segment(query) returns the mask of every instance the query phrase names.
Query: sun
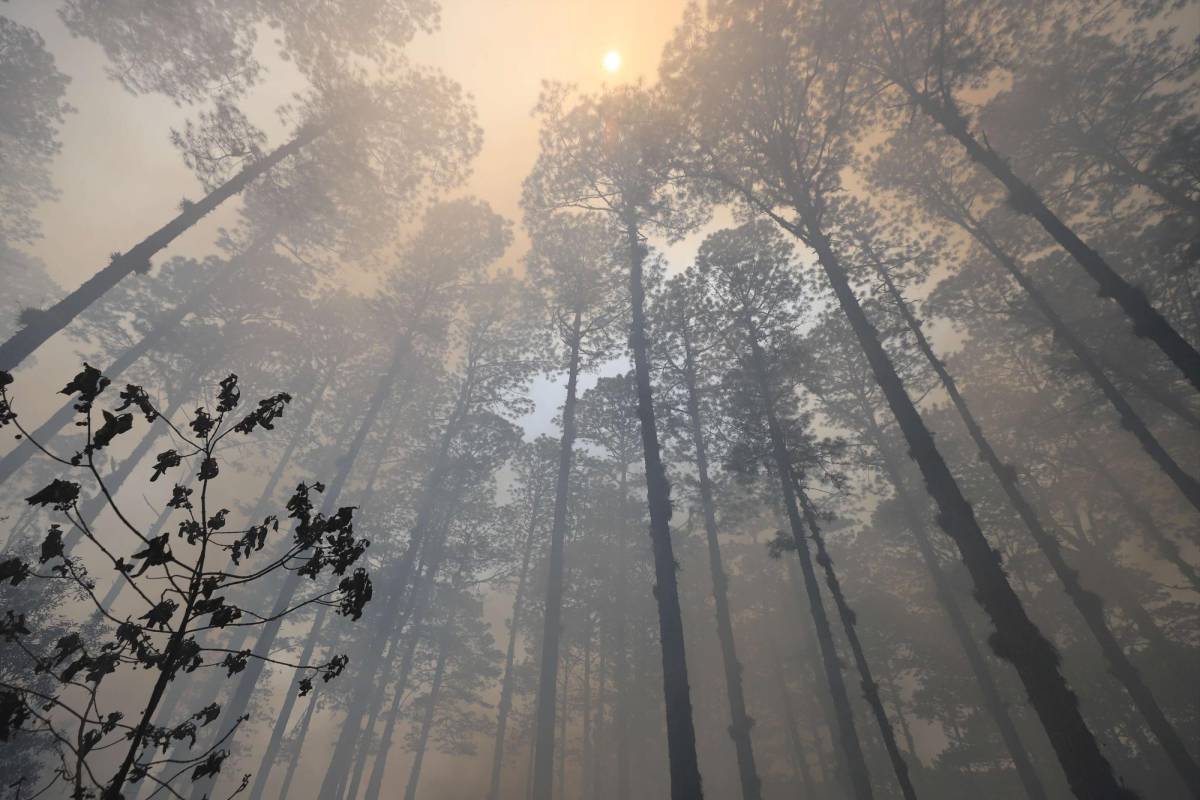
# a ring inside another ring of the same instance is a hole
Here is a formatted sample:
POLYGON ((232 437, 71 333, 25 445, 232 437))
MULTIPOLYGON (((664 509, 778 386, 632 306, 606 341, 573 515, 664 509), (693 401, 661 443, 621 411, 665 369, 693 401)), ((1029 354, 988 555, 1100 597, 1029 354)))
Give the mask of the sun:
POLYGON ((610 50, 603 56, 602 65, 605 70, 610 73, 614 73, 618 71, 622 64, 622 58, 620 53, 615 50, 610 50))

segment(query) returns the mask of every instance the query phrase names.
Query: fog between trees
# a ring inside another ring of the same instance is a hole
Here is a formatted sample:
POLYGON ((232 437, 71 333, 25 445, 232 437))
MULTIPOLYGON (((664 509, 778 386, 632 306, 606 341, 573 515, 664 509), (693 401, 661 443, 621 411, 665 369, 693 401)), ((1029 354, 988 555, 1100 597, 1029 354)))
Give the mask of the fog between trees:
POLYGON ((867 798, 1200 798, 1200 8, 1190 1, 716 0, 643 9, 620 3, 470 5, 449 0, 62 0, 0 5, 0 763, 11 798, 483 798, 487 800, 867 798))

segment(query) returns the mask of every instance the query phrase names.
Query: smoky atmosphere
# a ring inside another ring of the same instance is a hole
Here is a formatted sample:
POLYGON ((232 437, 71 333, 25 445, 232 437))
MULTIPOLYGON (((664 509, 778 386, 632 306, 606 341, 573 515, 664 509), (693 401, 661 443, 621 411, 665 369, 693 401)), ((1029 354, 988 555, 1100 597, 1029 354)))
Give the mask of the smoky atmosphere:
POLYGON ((1135 800, 1200 799, 1200 0, 0 0, 0 800, 1135 800))

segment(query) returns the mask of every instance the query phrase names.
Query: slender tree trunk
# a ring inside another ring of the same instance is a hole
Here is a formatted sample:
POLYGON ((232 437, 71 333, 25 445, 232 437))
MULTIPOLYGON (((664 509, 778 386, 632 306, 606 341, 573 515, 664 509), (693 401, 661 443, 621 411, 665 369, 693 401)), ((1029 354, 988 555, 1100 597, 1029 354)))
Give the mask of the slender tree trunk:
POLYGON ((444 635, 439 642, 437 659, 434 676, 422 721, 418 742, 405 791, 404 800, 416 800, 420 775, 441 692, 447 657, 447 643, 444 635))
POLYGON ((630 695, 632 690, 629 679, 627 602, 629 561, 627 557, 627 542, 631 520, 628 501, 628 469, 623 464, 618 483, 622 513, 618 535, 616 560, 617 564, 614 633, 614 681, 615 699, 613 735, 615 740, 617 800, 629 800, 631 796, 631 772, 629 738, 630 695))
POLYGON ((1078 699, 1061 673, 1058 653, 1026 613, 1002 567, 999 555, 988 543, 974 515, 884 349, 875 330, 851 289, 849 278, 823 232, 811 222, 814 217, 797 196, 796 209, 805 213, 805 241, 814 249, 856 337, 921 470, 929 492, 939 508, 939 522, 957 546, 975 586, 977 598, 997 630, 991 639, 997 654, 1014 664, 1064 769, 1072 789, 1079 798, 1131 798, 1137 796, 1121 785, 1079 710, 1078 699))
POLYGON ((703 796, 695 746, 695 736, 685 651, 682 617, 677 586, 676 566, 669 524, 671 514, 670 491, 661 456, 652 398, 644 306, 643 263, 647 252, 635 223, 629 220, 626 227, 630 252, 630 286, 632 313, 630 342, 634 357, 638 399, 638 409, 643 445, 651 535, 656 581, 654 595, 658 609, 662 656, 672 800, 699 800, 703 796))
POLYGON ((1101 145, 1091 149, 1113 169, 1133 183, 1144 187, 1194 218, 1200 221, 1200 203, 1184 189, 1168 182, 1134 164, 1118 149, 1101 145))
POLYGON ((751 738, 751 729, 754 723, 747 713, 742 681, 742 666, 737 655, 728 597, 728 581, 721 555, 712 484, 709 473, 706 442, 697 386, 695 359, 688 333, 684 331, 684 379, 687 392, 687 405, 706 536, 719 642, 721 646, 724 675, 731 720, 728 731, 735 748, 743 800, 761 800, 762 793, 751 738))
POLYGON ((316 706, 316 697, 310 697, 295 736, 295 740, 278 796, 281 800, 289 797, 290 788, 302 756, 303 746, 311 726, 311 722, 316 706))
POLYGON ((901 693, 887 659, 884 659, 884 681, 904 737, 907 750, 914 760, 918 760, 914 736, 913 735, 905 713, 901 693))
POLYGON ((1117 357, 1105 349, 1101 349, 1092 354, 1106 371, 1114 375, 1131 386, 1136 391, 1195 430, 1200 430, 1200 417, 1186 401, 1175 393, 1170 386, 1165 385, 1155 378, 1146 376, 1129 363, 1117 357))
POLYGON ((918 91, 910 84, 901 84, 915 104, 963 146, 970 158, 988 171, 1004 185, 1009 194, 1009 202, 1015 210, 1033 217, 1059 245, 1063 247, 1098 285, 1101 296, 1113 299, 1131 320, 1135 335, 1152 340, 1176 366, 1196 389, 1200 391, 1200 355, 1149 302, 1142 291, 1128 282, 1108 264, 1101 254, 1089 246, 1068 226, 1048 208, 1035 190, 1015 174, 1006 160, 988 146, 980 143, 970 131, 966 120, 949 101, 938 102, 928 95, 918 91))
POLYGON ((564 553, 570 485, 569 480, 576 434, 575 417, 580 355, 581 312, 577 308, 573 318, 568 365, 568 379, 562 417, 562 430, 548 568, 538 692, 538 713, 535 728, 534 800, 551 800, 553 789, 556 701, 563 595, 564 553))
MULTIPOLYGON (((357 744, 353 750, 354 760, 348 784, 340 796, 348 800, 352 800, 357 797, 372 748, 372 741, 379 717, 384 710, 384 702, 386 698, 386 685, 382 681, 374 695, 375 699, 369 705, 369 712, 365 723, 358 735, 357 744)), ((395 665, 396 651, 404 642, 404 636, 393 636, 388 641, 386 654, 383 661, 385 674, 389 674, 395 665)))
POLYGON ((757 331, 749 319, 745 317, 742 322, 750 341, 752 365, 762 402, 785 510, 801 566, 804 587, 817 636, 824 672, 835 714, 839 741, 854 797, 858 800, 870 800, 873 796, 869 773, 854 719, 834 642, 833 634, 820 593, 798 506, 790 456, 776 413, 773 394, 768 379, 764 354, 757 340, 757 331))
POLYGON ((587 618, 587 628, 584 645, 581 711, 582 715, 581 726, 580 793, 581 797, 586 794, 591 784, 592 760, 592 725, 591 720, 592 706, 592 689, 591 685, 593 625, 590 611, 587 618))
POLYGON ((561 800, 566 800, 566 742, 569 711, 568 704, 569 700, 568 696, 571 665, 567 660, 562 671, 562 693, 561 706, 562 712, 558 717, 559 732, 558 737, 559 745, 557 749, 558 771, 558 788, 557 797, 561 800))
POLYGON ((1027 796, 1032 800, 1046 800, 1046 791, 1014 724, 984 655, 978 646, 947 577, 942 569, 920 512, 904 484, 900 467, 869 409, 864 408, 863 412, 868 434, 881 458, 885 473, 893 487, 905 521, 917 545, 918 551, 933 582, 935 595, 946 614, 953 632, 983 697, 985 709, 996 725, 1027 796))
POLYGON ((594 728, 593 734, 592 779, 585 789, 585 800, 599 800, 606 797, 604 790, 606 785, 604 781, 608 767, 606 732, 607 728, 605 711, 606 701, 606 684, 608 676, 608 650, 605 644, 603 619, 600 621, 598 635, 598 645, 599 653, 596 700, 596 709, 593 722, 594 728))
POLYGON ((1200 483, 1179 465, 1153 434, 1144 420, 1107 376, 1086 345, 1066 324, 1018 262, 999 245, 981 225, 969 219, 963 219, 958 224, 971 234, 1005 269, 1024 291, 1049 324, 1057 340, 1066 344, 1094 383, 1117 413, 1122 427, 1131 432, 1148 454, 1196 509, 1200 511, 1200 483))
MULTIPOLYGON (((815 691, 805 696, 810 702, 809 711, 818 710, 820 719, 814 718, 810 729, 816 755, 825 781, 832 781, 840 795, 848 796, 851 791, 844 758, 840 757, 836 734, 837 716, 831 705, 831 698, 828 692, 815 691), (826 739, 828 739, 828 754, 835 764, 832 769, 826 762, 826 739)), ((796 627, 796 645, 800 659, 807 668, 808 677, 813 687, 819 687, 823 680, 823 663, 819 646, 814 651, 808 639, 808 626, 801 625, 796 627)), ((796 613, 802 616, 807 608, 807 594, 798 567, 799 559, 784 559, 796 613)), ((784 526, 784 513, 781 507, 776 509, 780 529, 784 526)))
POLYGON ((1044 526, 1019 485, 1016 470, 1002 461, 989 441, 949 372, 934 352, 920 325, 888 274, 877 266, 877 272, 924 356, 938 377, 964 424, 981 457, 1001 485, 1007 498, 1047 560, 1108 661, 1112 673, 1125 688, 1134 704, 1147 721, 1154 735, 1193 794, 1200 796, 1200 766, 1189 754, 1181 736, 1165 715, 1137 669, 1125 653, 1107 623, 1101 598, 1083 586, 1077 571, 1067 563, 1058 541, 1044 526))
POLYGON ((311 125, 304 128, 289 142, 250 164, 198 202, 188 204, 176 217, 124 254, 114 254, 109 263, 75 290, 41 313, 37 321, 21 329, 0 346, 0 370, 11 371, 56 333, 60 331, 128 274, 134 272, 145 273, 149 271, 151 258, 229 198, 239 193, 252 181, 270 170, 281 161, 294 154, 328 130, 328 126, 311 125))
POLYGON ((1196 592, 1200 593, 1200 576, 1195 569, 1182 555, 1177 544, 1158 526, 1151 513, 1129 490, 1125 483, 1120 480, 1106 467, 1089 447, 1079 441, 1080 449, 1085 455, 1091 468, 1101 476, 1105 483, 1122 501, 1122 511, 1129 516, 1155 546, 1166 561, 1176 567, 1196 592))
POLYGON ((822 566, 830 594, 833 598, 860 677, 861 688, 877 724, 884 748, 887 753, 903 797, 907 800, 915 800, 916 792, 912 785, 908 767, 897 743, 893 726, 886 714, 878 688, 859 638, 856 625, 857 617, 845 597, 831 559, 827 551, 815 510, 805 491, 797 480, 797 494, 802 512, 817 550, 817 563, 822 566))
POLYGON ((773 675, 776 686, 776 695, 780 702, 787 736, 793 762, 801 780, 802 790, 799 796, 805 798, 815 798, 815 790, 806 755, 803 748, 789 689, 785 681, 775 640, 769 639, 769 644, 773 675))
POLYGON ((497 724, 493 752, 491 775, 487 800, 499 800, 508 717, 511 710, 513 689, 513 672, 517 639, 521 623, 526 585, 536 532, 540 495, 536 487, 523 549, 518 581, 513 603, 509 634, 497 713, 497 724))

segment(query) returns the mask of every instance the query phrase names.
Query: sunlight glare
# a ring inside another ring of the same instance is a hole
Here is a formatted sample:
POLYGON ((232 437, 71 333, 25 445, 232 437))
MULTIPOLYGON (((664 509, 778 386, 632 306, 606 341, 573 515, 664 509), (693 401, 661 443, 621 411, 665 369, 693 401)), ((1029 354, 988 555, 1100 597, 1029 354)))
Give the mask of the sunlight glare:
POLYGON ((622 61, 621 54, 615 50, 609 50, 604 56, 602 60, 602 64, 605 70, 610 73, 615 73, 621 67, 622 61))

